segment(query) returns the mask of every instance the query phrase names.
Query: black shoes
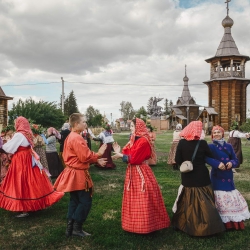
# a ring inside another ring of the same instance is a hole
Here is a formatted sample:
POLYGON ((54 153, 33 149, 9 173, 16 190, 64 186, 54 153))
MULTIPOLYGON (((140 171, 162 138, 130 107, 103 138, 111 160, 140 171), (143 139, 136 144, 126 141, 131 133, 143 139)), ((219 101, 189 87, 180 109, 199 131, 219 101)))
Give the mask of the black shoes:
POLYGON ((71 219, 67 221, 67 225, 65 234, 66 234, 67 237, 70 237, 72 234, 74 221, 75 220, 71 219))
POLYGON ((73 225, 73 229, 72 234, 73 236, 77 236, 82 237, 88 236, 92 235, 82 230, 82 223, 79 223, 75 221, 73 225))

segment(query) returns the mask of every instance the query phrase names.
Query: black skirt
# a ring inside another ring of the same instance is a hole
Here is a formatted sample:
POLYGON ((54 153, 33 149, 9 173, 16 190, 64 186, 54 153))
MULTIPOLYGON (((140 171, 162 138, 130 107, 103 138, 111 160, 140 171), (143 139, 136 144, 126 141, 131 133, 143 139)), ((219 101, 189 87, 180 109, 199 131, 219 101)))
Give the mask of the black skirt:
POLYGON ((58 177, 63 170, 63 165, 61 161, 57 152, 46 152, 46 156, 48 164, 49 171, 51 175, 52 178, 54 178, 58 177))

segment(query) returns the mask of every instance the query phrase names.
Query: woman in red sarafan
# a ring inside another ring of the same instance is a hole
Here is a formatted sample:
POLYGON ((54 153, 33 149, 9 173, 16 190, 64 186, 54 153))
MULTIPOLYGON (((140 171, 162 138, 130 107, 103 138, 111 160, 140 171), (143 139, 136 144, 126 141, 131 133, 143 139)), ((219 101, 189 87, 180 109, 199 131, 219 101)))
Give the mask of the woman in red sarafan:
POLYGON ((128 162, 125 179, 124 188, 122 207, 122 228, 126 231, 136 233, 145 234, 171 226, 170 225, 170 220, 166 210, 161 192, 156 179, 150 167, 145 162, 151 157, 152 149, 152 144, 145 124, 143 120, 136 118, 131 123, 131 135, 130 140, 123 149, 122 153, 120 153, 120 146, 116 143, 112 144, 116 153, 113 157, 113 159, 122 158, 124 162, 128 162))
POLYGON ((23 212, 16 217, 24 217, 28 215, 27 211, 34 211, 41 210, 52 205, 60 200, 65 193, 54 191, 53 187, 41 165, 38 168, 39 162, 32 148, 33 144, 33 137, 28 120, 23 117, 18 117, 15 121, 16 132, 11 140, 2 146, 2 151, 13 154, 8 171, 0 187, 0 207, 10 211, 23 212))

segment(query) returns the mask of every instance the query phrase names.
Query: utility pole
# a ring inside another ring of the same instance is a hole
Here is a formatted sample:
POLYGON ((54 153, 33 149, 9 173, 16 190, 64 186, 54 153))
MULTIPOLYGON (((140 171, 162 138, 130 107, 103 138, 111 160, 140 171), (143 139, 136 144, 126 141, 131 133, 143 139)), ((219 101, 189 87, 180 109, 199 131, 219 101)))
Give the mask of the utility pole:
POLYGON ((64 115, 64 82, 63 77, 61 77, 62 83, 62 103, 61 101, 62 108, 62 112, 64 115))

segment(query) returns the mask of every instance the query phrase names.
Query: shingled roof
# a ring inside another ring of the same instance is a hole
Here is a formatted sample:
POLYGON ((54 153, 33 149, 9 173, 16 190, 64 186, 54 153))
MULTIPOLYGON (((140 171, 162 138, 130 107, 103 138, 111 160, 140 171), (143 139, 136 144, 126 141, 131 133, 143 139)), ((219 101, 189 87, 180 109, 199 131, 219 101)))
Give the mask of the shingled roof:
POLYGON ((13 97, 6 96, 4 92, 0 86, 0 99, 11 100, 13 100, 13 97))

